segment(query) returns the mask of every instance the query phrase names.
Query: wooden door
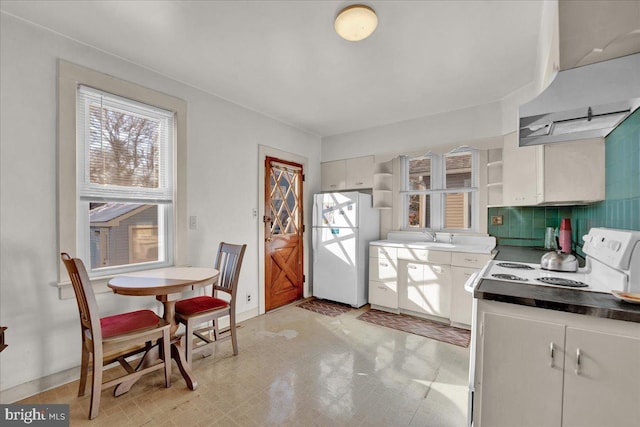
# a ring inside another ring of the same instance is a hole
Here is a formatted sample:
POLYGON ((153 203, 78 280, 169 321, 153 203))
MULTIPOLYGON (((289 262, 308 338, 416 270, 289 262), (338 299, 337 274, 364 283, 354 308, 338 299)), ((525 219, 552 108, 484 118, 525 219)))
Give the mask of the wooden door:
POLYGON ((302 197, 303 175, 302 165, 270 157, 266 157, 265 163, 266 177, 265 182, 265 215, 263 219, 265 230, 265 308, 268 311, 302 298, 304 281, 303 270, 303 216, 302 197))

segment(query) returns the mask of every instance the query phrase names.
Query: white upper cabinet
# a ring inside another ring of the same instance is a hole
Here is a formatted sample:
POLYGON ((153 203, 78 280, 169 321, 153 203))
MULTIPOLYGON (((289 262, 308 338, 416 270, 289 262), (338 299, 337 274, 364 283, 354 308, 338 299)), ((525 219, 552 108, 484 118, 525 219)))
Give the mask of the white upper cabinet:
POLYGON ((505 136, 503 152, 502 204, 508 206, 522 206, 543 204, 556 205, 583 204, 603 200, 605 183, 605 164, 604 139, 597 139, 523 147, 519 147, 516 132, 505 136))
POLYGON ((346 190, 369 189, 373 187, 374 164, 374 156, 366 156, 348 159, 321 163, 322 183, 322 191, 335 191, 346 190))

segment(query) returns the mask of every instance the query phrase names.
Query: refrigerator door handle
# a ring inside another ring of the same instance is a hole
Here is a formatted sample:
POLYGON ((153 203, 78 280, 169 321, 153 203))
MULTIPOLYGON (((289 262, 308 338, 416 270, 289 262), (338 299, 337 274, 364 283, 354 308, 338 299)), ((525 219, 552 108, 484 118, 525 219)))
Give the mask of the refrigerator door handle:
POLYGON ((313 261, 314 266, 317 262, 317 237, 318 229, 317 227, 313 227, 312 229, 313 233, 312 238, 312 243, 313 261))
POLYGON ((320 225, 317 223, 317 197, 314 197, 313 207, 312 216, 312 226, 316 226, 320 225))

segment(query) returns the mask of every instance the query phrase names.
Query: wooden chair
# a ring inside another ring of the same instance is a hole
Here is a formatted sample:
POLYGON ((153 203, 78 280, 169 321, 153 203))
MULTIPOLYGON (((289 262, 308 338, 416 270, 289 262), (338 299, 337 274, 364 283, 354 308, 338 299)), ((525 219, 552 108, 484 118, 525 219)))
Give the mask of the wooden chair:
POLYGON ((155 370, 164 369, 165 387, 170 387, 171 363, 170 340, 170 324, 150 310, 141 310, 100 318, 94 292, 82 260, 72 257, 62 252, 61 257, 68 272, 77 300, 80 317, 82 340, 82 348, 81 371, 78 396, 84 396, 89 367, 92 366, 92 381, 89 420, 98 416, 101 391, 127 381, 134 381, 146 374, 155 370), (134 368, 125 358, 150 350, 159 339, 162 363, 139 369, 134 368), (103 383, 103 367, 117 361, 128 372, 124 375, 103 383))
POLYGON ((216 259, 215 267, 220 272, 217 282, 213 284, 212 296, 200 296, 178 301, 175 306, 176 320, 186 326, 185 338, 185 349, 187 364, 191 365, 193 352, 216 342, 231 338, 234 356, 238 354, 238 347, 236 333, 236 305, 238 280, 246 245, 237 245, 221 242, 216 259), (230 327, 221 334, 218 325, 218 319, 229 314, 230 327), (227 293, 229 300, 218 298, 219 292, 227 293), (205 327, 193 329, 206 322, 213 322, 205 327), (197 345, 198 341, 194 342, 194 337, 205 342, 197 345))

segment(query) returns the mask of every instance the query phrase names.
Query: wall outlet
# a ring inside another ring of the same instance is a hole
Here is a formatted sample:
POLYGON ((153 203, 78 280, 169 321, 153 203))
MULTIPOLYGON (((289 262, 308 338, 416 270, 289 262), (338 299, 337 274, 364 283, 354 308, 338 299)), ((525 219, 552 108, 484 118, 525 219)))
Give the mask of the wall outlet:
POLYGON ((193 230, 197 229, 197 217, 195 216, 190 216, 189 219, 189 228, 193 230))
POLYGON ((503 215, 492 215, 491 218, 491 224, 494 225, 503 225, 503 215))
POLYGON ((252 294, 248 293, 246 295, 246 302, 249 303, 251 302, 251 295, 252 294))

